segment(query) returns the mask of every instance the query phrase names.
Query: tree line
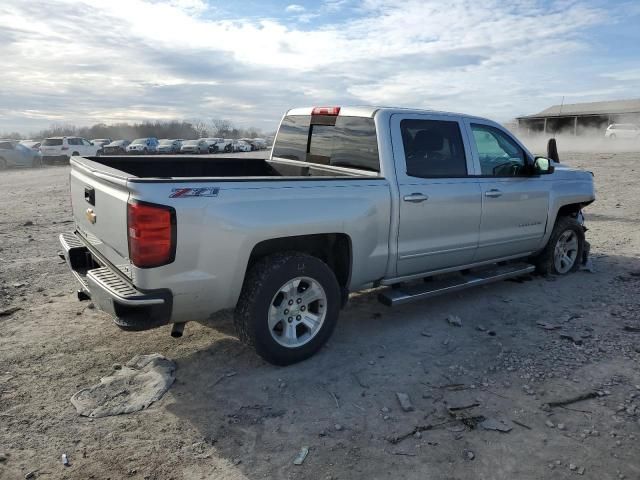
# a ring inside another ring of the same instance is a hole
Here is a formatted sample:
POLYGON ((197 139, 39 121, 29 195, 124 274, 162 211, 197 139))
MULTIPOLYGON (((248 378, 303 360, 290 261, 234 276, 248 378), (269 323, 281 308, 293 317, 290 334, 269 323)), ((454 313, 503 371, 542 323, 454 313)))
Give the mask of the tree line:
POLYGON ((265 136, 261 130, 253 127, 241 128, 234 125, 231 121, 222 119, 214 119, 208 122, 204 121, 149 121, 137 123, 118 123, 109 125, 102 123, 84 127, 79 127, 69 124, 53 124, 48 128, 26 136, 16 132, 1 134, 0 138, 24 139, 28 138, 37 139, 59 136, 77 136, 89 139, 98 138, 125 139, 130 140, 147 137, 193 139, 211 137, 234 138, 253 138, 265 136))

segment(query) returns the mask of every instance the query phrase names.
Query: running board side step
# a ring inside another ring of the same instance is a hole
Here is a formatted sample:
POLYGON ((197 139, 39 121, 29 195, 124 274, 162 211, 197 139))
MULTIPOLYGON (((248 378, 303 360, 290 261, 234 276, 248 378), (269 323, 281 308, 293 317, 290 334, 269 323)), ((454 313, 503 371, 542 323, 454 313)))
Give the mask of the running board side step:
POLYGON ((378 295, 378 300, 388 306, 395 306, 421 300, 443 294, 454 292, 472 287, 491 283, 531 273, 535 270, 535 266, 530 264, 520 262, 503 265, 494 266, 480 270, 475 270, 454 278, 435 279, 427 282, 387 289, 378 295))

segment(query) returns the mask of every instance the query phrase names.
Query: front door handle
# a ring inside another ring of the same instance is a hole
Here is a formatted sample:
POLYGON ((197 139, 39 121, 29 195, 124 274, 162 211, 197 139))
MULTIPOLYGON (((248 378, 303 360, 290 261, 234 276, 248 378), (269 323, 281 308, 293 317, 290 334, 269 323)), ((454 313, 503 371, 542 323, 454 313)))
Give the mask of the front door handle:
POLYGON ((404 201, 414 203, 420 203, 425 201, 429 199, 428 195, 423 194, 419 193, 411 193, 413 194, 405 195, 403 198, 404 201))
POLYGON ((496 198, 502 196, 502 192, 500 190, 496 189, 492 189, 485 192, 485 194, 486 197, 496 198))

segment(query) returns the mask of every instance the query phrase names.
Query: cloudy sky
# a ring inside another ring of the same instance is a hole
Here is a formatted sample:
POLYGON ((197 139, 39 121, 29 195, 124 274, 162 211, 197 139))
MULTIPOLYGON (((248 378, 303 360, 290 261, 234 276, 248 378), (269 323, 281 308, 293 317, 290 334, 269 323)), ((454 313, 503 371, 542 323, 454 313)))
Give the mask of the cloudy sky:
POLYGON ((501 0, 323 0, 308 1, 250 0, 227 1, 183 0, 1 0, 0 9, 0 131, 33 131, 57 123, 87 124, 162 119, 196 119, 227 118, 239 125, 274 129, 283 111, 293 106, 367 104, 429 108, 477 114, 504 121, 521 114, 534 113, 565 98, 565 103, 640 97, 640 1, 501 0))

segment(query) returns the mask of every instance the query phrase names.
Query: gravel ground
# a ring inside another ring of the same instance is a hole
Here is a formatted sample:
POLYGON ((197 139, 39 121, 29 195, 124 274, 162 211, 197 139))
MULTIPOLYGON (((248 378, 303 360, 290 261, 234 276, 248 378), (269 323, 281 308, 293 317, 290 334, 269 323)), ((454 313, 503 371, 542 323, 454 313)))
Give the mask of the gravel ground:
POLYGON ((105 315, 76 300, 74 281, 58 255, 57 233, 72 229, 68 190, 68 166, 0 173, 0 310, 16 307, 21 310, 0 316, 0 479, 17 479, 35 471, 34 478, 120 479, 277 478, 341 479, 365 478, 534 479, 547 478, 640 479, 640 332, 631 331, 640 325, 640 153, 566 154, 566 163, 594 171, 599 199, 586 210, 595 272, 582 271, 563 278, 532 277, 524 281, 509 281, 392 309, 377 304, 375 291, 353 296, 326 348, 307 362, 283 369, 268 365, 236 340, 229 317, 206 324, 189 323, 181 340, 171 339, 168 327, 142 333, 122 333, 105 315), (176 382, 161 400, 139 413, 95 419, 79 417, 69 399, 77 390, 93 384, 136 355, 157 352, 177 362, 176 382), (588 393, 596 397, 563 406, 549 407, 544 404, 588 393), (310 450, 302 466, 292 464, 302 446, 310 450), (396 393, 407 394, 413 408, 404 412, 396 393), (452 314, 461 319, 462 327, 453 326, 445 319, 452 314), (72 466, 64 467, 59 458, 66 452, 72 466))

